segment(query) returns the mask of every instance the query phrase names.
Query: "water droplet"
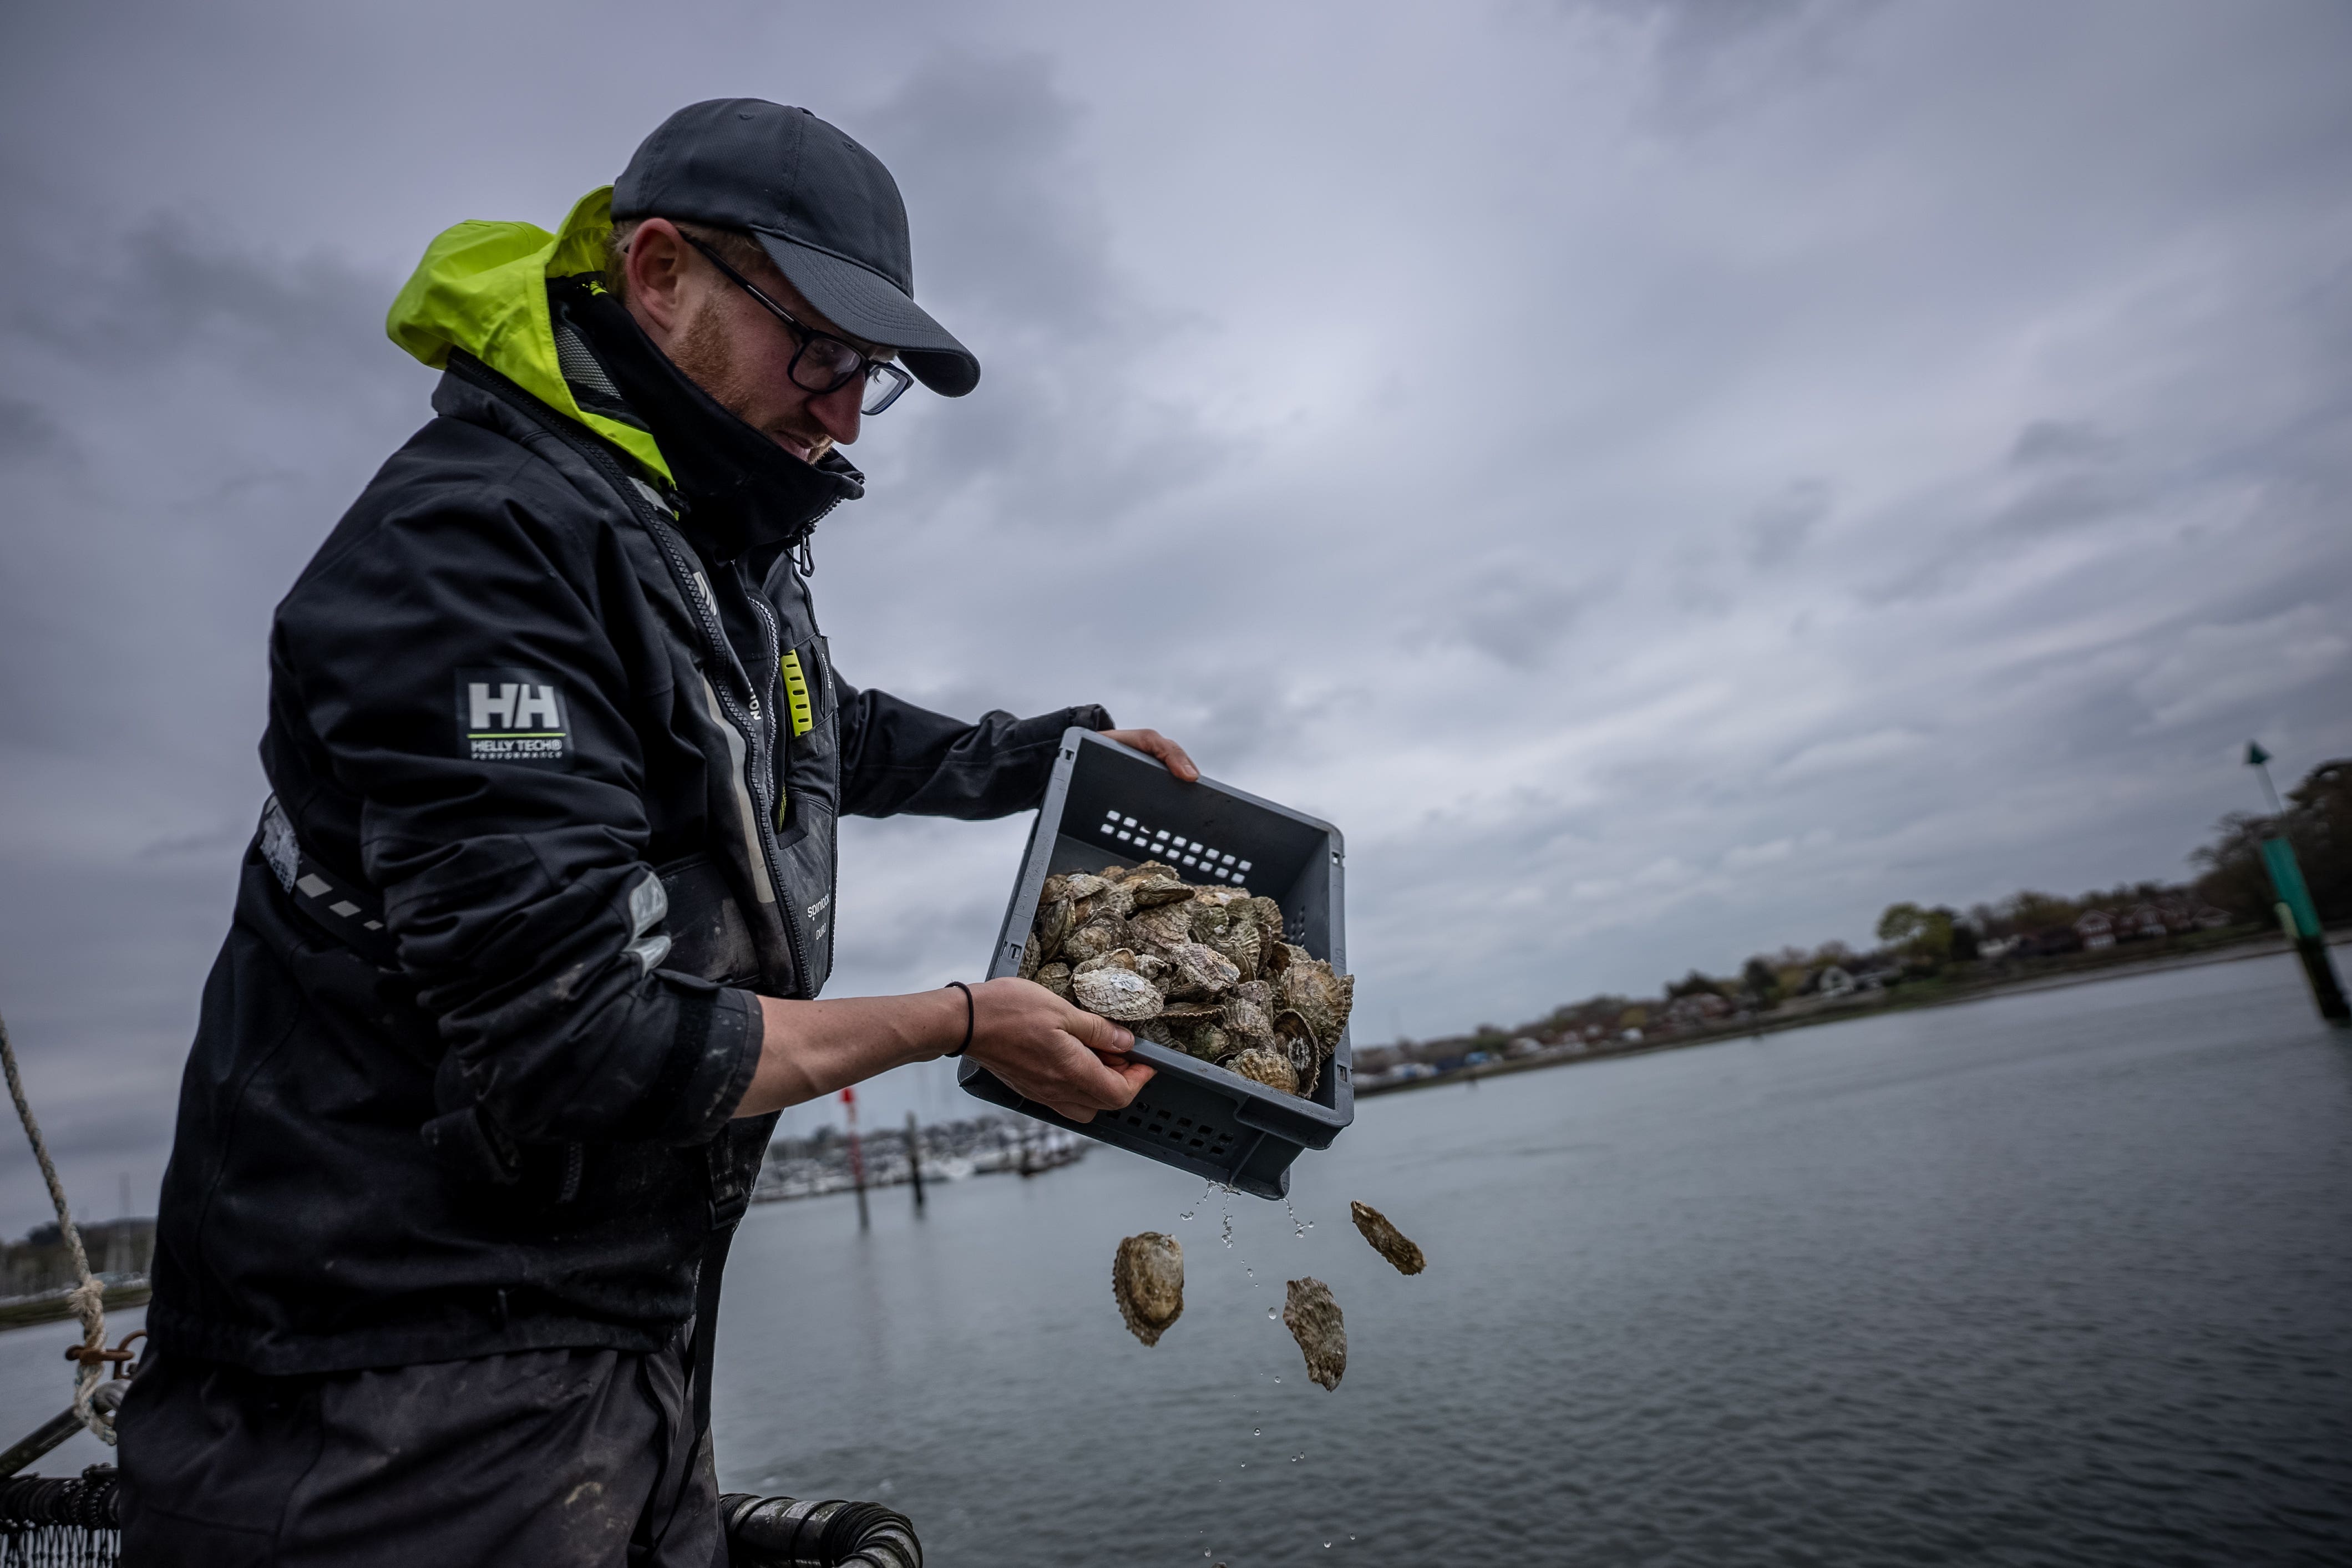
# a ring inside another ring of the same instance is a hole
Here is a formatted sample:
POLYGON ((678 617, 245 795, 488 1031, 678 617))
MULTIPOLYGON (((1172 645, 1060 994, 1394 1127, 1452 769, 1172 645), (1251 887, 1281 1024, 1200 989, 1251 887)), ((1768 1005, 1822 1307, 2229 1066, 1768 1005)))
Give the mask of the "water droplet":
POLYGON ((1262 1428, 1253 1427, 1253 1437, 1262 1436, 1262 1428))
POLYGON ((1277 1313, 1276 1309, 1269 1307, 1266 1312, 1267 1318, 1271 1321, 1277 1319, 1277 1313))

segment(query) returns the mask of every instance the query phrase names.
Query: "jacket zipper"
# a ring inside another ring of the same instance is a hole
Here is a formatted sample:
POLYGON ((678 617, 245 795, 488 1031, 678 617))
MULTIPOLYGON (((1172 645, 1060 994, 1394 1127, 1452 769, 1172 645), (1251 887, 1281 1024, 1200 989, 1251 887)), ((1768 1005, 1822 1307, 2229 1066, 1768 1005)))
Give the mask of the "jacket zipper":
MULTIPOLYGON (((772 749, 760 697, 717 622, 716 607, 698 589, 696 575, 667 520, 651 516, 644 520, 662 549, 684 596, 695 604, 698 623, 712 651, 742 679, 748 713, 739 708, 724 681, 713 685, 727 717, 743 729, 749 741, 745 778, 758 820, 753 829, 766 868, 800 989, 812 988, 807 950, 802 940, 775 841, 773 825, 772 749)), ((774 634, 757 594, 748 596, 760 612, 771 641, 774 634)))
MULTIPOLYGON (((691 605, 709 654, 741 679, 750 711, 746 715, 723 679, 712 685, 725 716, 742 729, 751 744, 747 749, 746 778, 758 818, 753 826, 801 989, 811 990, 813 976, 782 871, 772 822, 772 789, 762 789, 761 765, 773 766, 758 695, 718 622, 716 606, 697 590, 696 574, 668 518, 647 504, 635 481, 604 446, 593 439, 575 434, 570 422, 480 361, 453 354, 448 367, 470 382, 478 379, 468 371, 478 369, 489 383, 486 388, 504 399, 510 394, 530 410, 545 412, 542 426, 588 460, 660 546, 680 596, 691 605)), ((772 641, 777 639, 771 612, 756 592, 748 594, 772 641)), ((811 527, 837 506, 837 499, 811 521, 811 527)))

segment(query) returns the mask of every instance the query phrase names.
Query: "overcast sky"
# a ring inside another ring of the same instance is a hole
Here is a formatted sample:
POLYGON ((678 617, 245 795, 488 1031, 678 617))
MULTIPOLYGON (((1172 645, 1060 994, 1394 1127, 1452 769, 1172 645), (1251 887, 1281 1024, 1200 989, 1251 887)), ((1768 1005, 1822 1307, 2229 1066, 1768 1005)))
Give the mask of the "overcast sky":
MULTIPOLYGON (((680 103, 735 94, 809 105, 878 152, 909 198, 919 296, 982 356, 982 386, 959 403, 912 394, 856 444, 871 489, 816 536, 819 610, 846 675, 957 714, 1094 701, 1183 738, 1212 774, 1342 825, 1360 1041, 1511 1022, 1602 988, 1634 992, 1787 942, 1864 941, 1881 906, 2177 875, 2215 817, 2256 801, 2236 750, 2258 733, 2289 776, 2352 746, 2352 9, 2336 3, 1618 1, 1423 5, 423 4, 386 7, 251 5, 12 7, 0 29, 0 181, 15 255, 0 348, 0 1004, 83 1209, 151 1208, 195 1007, 265 786, 257 763, 269 610, 373 468, 424 419, 434 378, 383 340, 383 308, 432 235, 467 217, 553 222, 680 103)), ((983 964, 1024 824, 849 824, 835 994, 933 986, 983 964)), ((0 1229, 44 1214, 27 1160, 0 1134, 0 1229)), ((967 1105, 935 1068, 884 1090, 877 1111, 967 1105)))

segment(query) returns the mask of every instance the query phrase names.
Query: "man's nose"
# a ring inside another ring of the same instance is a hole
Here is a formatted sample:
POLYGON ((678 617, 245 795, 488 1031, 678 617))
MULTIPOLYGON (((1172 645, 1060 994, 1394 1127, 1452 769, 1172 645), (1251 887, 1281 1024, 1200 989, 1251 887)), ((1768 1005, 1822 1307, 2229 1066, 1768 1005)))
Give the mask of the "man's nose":
POLYGON ((857 440, 861 420, 861 403, 866 390, 866 378, 858 377, 833 392, 810 398, 808 405, 823 427, 837 445, 847 445, 857 440))

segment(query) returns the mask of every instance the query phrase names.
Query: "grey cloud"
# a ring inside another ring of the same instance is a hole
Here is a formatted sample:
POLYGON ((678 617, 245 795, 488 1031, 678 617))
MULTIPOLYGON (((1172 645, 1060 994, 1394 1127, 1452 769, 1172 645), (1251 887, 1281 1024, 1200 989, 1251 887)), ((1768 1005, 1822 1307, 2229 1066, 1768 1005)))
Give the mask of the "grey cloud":
POLYGON ((1832 509, 1832 487, 1824 480, 1811 477, 1794 480, 1747 524, 1749 561, 1759 568, 1778 567, 1793 558, 1832 509))
POLYGON ((2037 419, 2021 428, 2008 455, 2011 465, 2023 467, 2092 462, 2108 458, 2117 446, 2112 437, 2090 422, 2037 419))
POLYGON ((0 463, 27 457, 62 455, 68 448, 68 438, 49 413, 36 402, 14 396, 0 396, 0 463))

